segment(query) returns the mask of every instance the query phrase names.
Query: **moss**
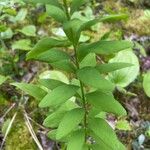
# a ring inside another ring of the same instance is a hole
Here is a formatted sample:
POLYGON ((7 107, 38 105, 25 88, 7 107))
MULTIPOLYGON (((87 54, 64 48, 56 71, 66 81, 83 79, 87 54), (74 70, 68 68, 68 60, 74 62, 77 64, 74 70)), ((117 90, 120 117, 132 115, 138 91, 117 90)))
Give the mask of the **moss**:
POLYGON ((5 149, 6 150, 37 150, 37 148, 28 130, 28 129, 25 124, 23 120, 17 119, 14 123, 13 127, 12 127, 11 131, 8 136, 6 140, 5 149))

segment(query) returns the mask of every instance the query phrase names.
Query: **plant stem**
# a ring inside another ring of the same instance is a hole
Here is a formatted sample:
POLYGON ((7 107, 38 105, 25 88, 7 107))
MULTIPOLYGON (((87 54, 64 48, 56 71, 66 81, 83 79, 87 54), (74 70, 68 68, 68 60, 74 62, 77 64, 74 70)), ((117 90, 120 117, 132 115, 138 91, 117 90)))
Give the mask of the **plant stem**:
MULTIPOLYGON (((81 95, 82 96, 83 108, 85 112, 84 119, 84 124, 83 127, 84 125, 85 135, 85 143, 87 139, 87 106, 86 108, 87 105, 85 96, 83 83, 78 79, 80 81, 81 95)), ((77 44, 73 43, 72 43, 74 48, 75 58, 76 65, 77 69, 80 69, 80 67, 77 54, 78 44, 77 42, 77 44)), ((66 14, 69 22, 70 19, 70 14, 68 10, 67 1, 65 0, 63 0, 65 9, 66 10, 66 14)), ((73 35, 72 29, 71 32, 73 35)))

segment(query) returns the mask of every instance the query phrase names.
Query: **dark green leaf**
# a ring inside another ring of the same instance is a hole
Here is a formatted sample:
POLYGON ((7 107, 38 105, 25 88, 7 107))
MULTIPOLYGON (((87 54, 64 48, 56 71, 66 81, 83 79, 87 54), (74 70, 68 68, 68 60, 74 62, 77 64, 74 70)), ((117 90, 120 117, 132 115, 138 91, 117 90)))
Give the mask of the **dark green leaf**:
POLYGON ((34 4, 40 3, 45 4, 49 4, 57 6, 61 7, 60 6, 62 5, 59 4, 58 0, 22 0, 29 3, 36 3, 34 4))
POLYGON ((66 114, 60 123, 57 131, 56 138, 59 139, 60 139, 68 135, 74 128, 78 126, 78 125, 82 120, 84 116, 84 110, 80 108, 75 108, 77 109, 74 109, 66 113, 66 114))
POLYGON ((65 33, 71 42, 72 40, 73 43, 77 43, 79 41, 80 35, 79 29, 81 25, 82 23, 83 25, 83 21, 82 21, 78 19, 73 19, 69 21, 67 21, 67 22, 63 24, 63 28, 65 33))
POLYGON ((35 58, 40 54, 44 52, 49 50, 54 47, 61 47, 66 46, 70 44, 67 40, 59 40, 52 38, 47 37, 42 39, 35 45, 35 46, 27 55, 27 59, 30 59, 35 58))
POLYGON ((52 114, 48 115, 49 116, 45 119, 43 125, 44 123, 44 126, 52 128, 54 128, 58 127, 59 124, 62 119, 67 112, 67 111, 71 110, 78 107, 77 106, 73 101, 72 101, 70 100, 68 101, 60 107, 54 112, 52 114))
POLYGON ((58 80, 50 79, 43 79, 39 80, 40 84, 48 88, 49 89, 53 90, 53 89, 57 87, 65 84, 65 83, 58 80))
POLYGON ((120 51, 126 49, 131 48, 133 45, 133 43, 129 41, 124 41, 124 40, 122 41, 100 41, 89 44, 83 44, 79 47, 78 52, 78 57, 81 61, 88 53, 94 52, 92 53, 101 54, 109 55, 120 51))
POLYGON ((76 131, 72 134, 70 138, 67 146, 67 150, 83 150, 83 147, 85 139, 85 131, 83 130, 78 130, 76 131))
POLYGON ((49 15, 57 21, 63 23, 67 21, 67 17, 64 11, 60 8, 53 5, 46 5, 46 11, 48 15, 49 15))
POLYGON ((118 62, 114 63, 102 64, 98 64, 96 67, 97 70, 101 73, 107 73, 117 70, 124 68, 125 68, 133 66, 132 64, 128 63, 122 63, 124 62, 116 63, 118 62))
POLYGON ((72 14, 79 9, 80 6, 85 3, 86 0, 72 0, 71 7, 71 14, 72 14))
POLYGON ((116 101, 111 93, 106 93, 99 91, 95 91, 97 92, 93 92, 86 95, 87 101, 96 108, 100 110, 101 111, 107 112, 109 113, 113 113, 120 116, 125 115, 127 115, 126 111, 117 100, 116 101))
POLYGON ((10 85, 13 85, 25 92, 34 97, 35 99, 40 100, 48 93, 41 88, 36 85, 24 83, 13 83, 10 85))
POLYGON ((109 15, 97 18, 96 19, 85 22, 80 28, 80 32, 84 30, 88 29, 92 26, 100 22, 115 22, 121 20, 129 18, 128 17, 128 15, 124 14, 118 14, 116 15, 109 15))
POLYGON ((49 63, 57 62, 58 61, 64 60, 68 59, 66 60, 70 59, 70 56, 65 52, 55 48, 53 48, 40 54, 36 57, 33 58, 36 60, 41 61, 49 63))
POLYGON ((41 107, 56 106, 57 106, 65 102, 73 96, 74 96, 77 91, 79 88, 78 86, 70 85, 64 85, 60 86, 56 88, 46 95, 42 100, 39 105, 41 107))
POLYGON ((72 61, 66 60, 62 60, 60 61, 59 61, 51 63, 51 65, 55 68, 68 72, 72 72, 70 73, 75 72, 76 68, 75 67, 71 62, 72 61))
POLYGON ((112 91, 114 89, 114 85, 110 82, 108 81, 100 75, 98 71, 94 68, 90 67, 86 67, 84 68, 83 68, 77 71, 77 75, 80 80, 85 84, 91 86, 95 88, 102 89, 100 90, 112 91))
POLYGON ((107 145, 104 147, 108 147, 108 150, 123 150, 121 149, 120 148, 120 142, 119 142, 115 133, 111 127, 109 126, 107 122, 102 119, 98 118, 96 118, 89 121, 89 127, 91 130, 96 136, 94 136, 95 139, 97 144, 99 144, 99 142, 105 144, 103 145, 107 145))

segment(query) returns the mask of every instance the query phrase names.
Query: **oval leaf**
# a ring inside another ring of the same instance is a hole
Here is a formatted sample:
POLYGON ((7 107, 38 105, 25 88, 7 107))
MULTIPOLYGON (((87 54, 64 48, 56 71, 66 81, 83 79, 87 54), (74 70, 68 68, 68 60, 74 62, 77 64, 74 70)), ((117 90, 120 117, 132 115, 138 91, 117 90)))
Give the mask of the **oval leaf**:
POLYGON ((126 87, 127 86, 136 79, 136 78, 139 73, 139 62, 137 57, 133 52, 132 50, 126 50, 119 52, 115 57, 108 62, 112 63, 116 63, 121 62, 129 63, 133 64, 133 66, 126 68, 122 69, 109 73, 108 78, 109 80, 118 86, 122 87, 126 87))
POLYGON ((109 55, 120 51, 123 50, 133 47, 133 43, 129 41, 121 40, 123 41, 100 41, 89 44, 83 44, 79 47, 78 52, 78 57, 80 61, 84 58, 87 54, 92 52, 98 54, 102 54, 109 55))
POLYGON ((58 7, 57 7, 53 5, 46 5, 46 11, 48 15, 49 15, 57 21, 63 23, 67 21, 67 17, 64 11, 58 7))
POLYGON ((59 40, 47 37, 42 39, 35 45, 35 46, 27 55, 27 59, 35 58, 40 54, 54 47, 62 47, 68 45, 69 45, 68 41, 64 40, 59 40))
POLYGON ((46 95, 42 100, 39 105, 39 107, 46 107, 53 106, 57 106, 65 102, 73 96, 74 96, 77 91, 79 88, 78 86, 70 85, 63 85, 61 86, 60 86, 56 88, 46 95))
POLYGON ((150 72, 148 72, 148 73, 144 75, 143 83, 143 87, 145 92, 148 97, 150 97, 150 72))
POLYGON ((78 130, 76 131, 72 134, 70 138, 67 146, 67 150, 83 150, 83 146, 85 141, 85 135, 84 130, 78 130))
POLYGON ((127 115, 126 111, 117 100, 115 100, 112 94, 108 93, 101 92, 99 91, 95 91, 97 92, 93 92, 86 95, 87 101, 96 108, 100 110, 101 111, 107 112, 109 113, 113 113, 119 116, 122 116, 127 115))
POLYGON ((96 67, 97 70, 101 73, 107 73, 118 70, 129 67, 134 66, 132 64, 128 63, 109 63, 107 64, 98 64, 96 67))
POLYGON ((74 109, 66 113, 66 114, 60 123, 57 131, 56 138, 59 139, 60 139, 68 135, 74 128, 78 126, 78 125, 82 120, 84 116, 84 110, 80 108, 75 108, 77 109, 74 109))
POLYGON ((108 81, 100 75, 98 71, 94 68, 90 67, 86 67, 84 68, 83 68, 77 71, 77 75, 80 80, 85 84, 91 86, 95 88, 102 89, 100 90, 112 91, 114 89, 114 85, 110 82, 108 81))
POLYGON ((13 85, 25 92, 34 97, 35 99, 40 100, 48 93, 41 88, 36 85, 24 83, 13 83, 10 85, 13 85))

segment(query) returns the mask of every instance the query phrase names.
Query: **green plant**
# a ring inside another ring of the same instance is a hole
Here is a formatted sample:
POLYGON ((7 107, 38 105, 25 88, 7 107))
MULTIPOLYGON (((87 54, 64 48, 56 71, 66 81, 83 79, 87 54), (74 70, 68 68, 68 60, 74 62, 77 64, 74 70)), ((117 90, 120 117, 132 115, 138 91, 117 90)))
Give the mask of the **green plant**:
POLYGON ((127 18, 126 14, 111 15, 101 16, 95 19, 88 21, 82 21, 78 19, 72 19, 72 15, 86 2, 83 0, 72 0, 72 2, 68 2, 64 0, 60 2, 52 0, 29 0, 32 2, 46 4, 46 10, 48 14, 61 24, 66 35, 66 38, 62 40, 50 37, 46 37, 40 40, 35 46, 27 55, 27 60, 36 60, 49 63, 54 68, 67 72, 70 78, 70 83, 68 84, 58 80, 52 79, 42 79, 39 81, 40 87, 36 85, 23 83, 13 83, 13 85, 28 93, 40 101, 39 107, 44 108, 49 108, 50 110, 47 117, 44 122, 44 125, 53 129, 47 134, 50 138, 64 144, 65 149, 70 150, 86 150, 90 149, 95 150, 124 150, 125 148, 119 141, 114 131, 108 124, 105 118, 100 114, 102 112, 115 114, 117 116, 122 116, 126 115, 126 111, 117 100, 114 99, 113 94, 115 87, 116 86, 104 77, 108 74, 107 73, 120 69, 132 66, 132 64, 119 62, 117 63, 106 63, 98 62, 96 58, 105 55, 111 55, 125 49, 131 48, 134 45, 129 41, 107 41, 101 40, 91 43, 84 43, 78 42, 83 31, 90 29, 94 25, 100 22, 112 22, 127 18), (72 52, 67 52, 66 49, 72 49, 72 52), (75 99, 71 99, 73 96, 75 99))

